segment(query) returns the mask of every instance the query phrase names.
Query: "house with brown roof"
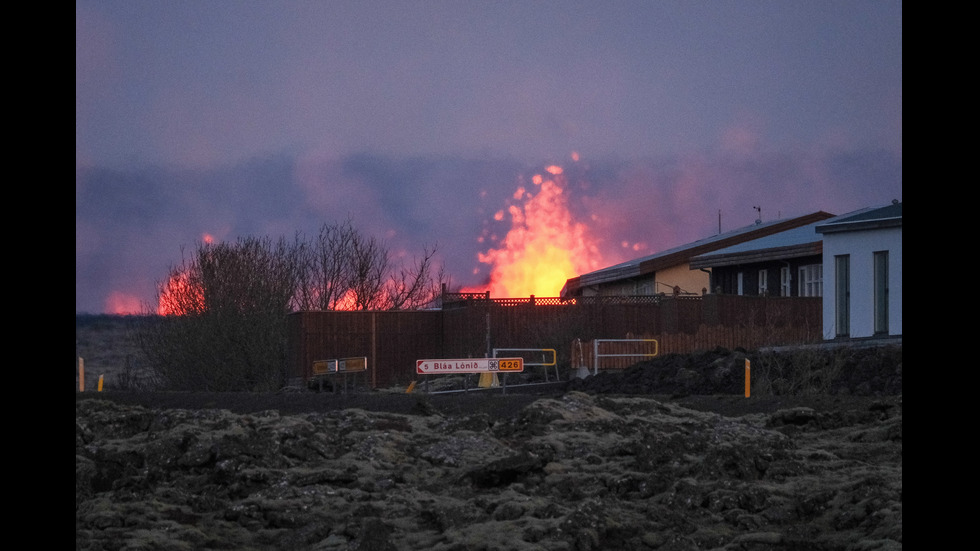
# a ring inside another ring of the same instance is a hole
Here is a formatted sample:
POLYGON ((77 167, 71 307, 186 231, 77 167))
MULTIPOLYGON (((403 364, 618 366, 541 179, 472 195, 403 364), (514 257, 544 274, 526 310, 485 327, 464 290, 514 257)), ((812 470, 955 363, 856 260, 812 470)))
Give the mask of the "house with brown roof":
POLYGON ((712 289, 724 294, 752 296, 777 296, 822 297, 823 338, 827 340, 900 337, 902 333, 902 203, 897 201, 889 205, 865 208, 789 230, 734 245, 692 258, 690 269, 710 271, 712 289))
POLYGON ((832 218, 832 214, 821 211, 813 213, 793 218, 762 222, 720 234, 568 279, 561 292, 561 297, 566 299, 585 296, 637 296, 666 294, 671 295, 701 295, 712 291, 711 270, 706 268, 692 268, 691 259, 716 251, 832 218))

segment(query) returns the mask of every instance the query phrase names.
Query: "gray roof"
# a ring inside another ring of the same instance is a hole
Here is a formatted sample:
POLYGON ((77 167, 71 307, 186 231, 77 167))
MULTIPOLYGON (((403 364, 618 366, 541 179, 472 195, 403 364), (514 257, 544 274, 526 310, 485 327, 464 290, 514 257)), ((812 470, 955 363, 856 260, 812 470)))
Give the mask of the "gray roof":
POLYGON ((822 231, 832 231, 825 228, 843 228, 845 224, 852 228, 854 223, 868 223, 894 217, 897 208, 897 216, 901 220, 901 203, 884 207, 868 207, 827 219, 752 240, 740 243, 692 258, 690 265, 692 269, 734 265, 765 261, 780 260, 820 254, 822 250, 822 231))
POLYGON ((657 259, 702 245, 706 245, 772 225, 775 221, 754 224, 724 233, 641 257, 585 274, 580 276, 581 285, 586 286, 607 282, 640 275, 640 267, 642 263, 657 259))
POLYGON ((814 228, 820 223, 812 223, 775 234, 727 247, 706 255, 700 255, 695 258, 717 255, 737 253, 758 250, 793 246, 817 242, 822 240, 814 228))
POLYGON ((819 233, 830 233, 842 231, 849 231, 898 227, 902 226, 902 203, 895 200, 892 204, 881 207, 865 209, 830 219, 818 224, 815 230, 819 233))

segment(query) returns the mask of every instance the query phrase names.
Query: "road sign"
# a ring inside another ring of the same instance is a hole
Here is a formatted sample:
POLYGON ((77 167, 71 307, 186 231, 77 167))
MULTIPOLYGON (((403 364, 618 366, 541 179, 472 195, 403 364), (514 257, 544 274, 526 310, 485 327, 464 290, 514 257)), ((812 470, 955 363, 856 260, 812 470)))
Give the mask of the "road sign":
POLYGON ((469 359, 433 359, 417 360, 417 374, 451 374, 497 372, 522 372, 524 365, 523 358, 471 358, 469 359))
POLYGON ((352 372, 367 371, 367 357, 352 357, 338 360, 337 365, 337 370, 340 372, 352 372))
POLYGON ((338 373, 367 371, 367 357, 352 357, 350 358, 324 360, 318 360, 313 362, 313 371, 315 375, 320 375, 338 373))
POLYGON ((313 373, 317 375, 333 373, 337 372, 337 360, 318 360, 313 362, 313 373))

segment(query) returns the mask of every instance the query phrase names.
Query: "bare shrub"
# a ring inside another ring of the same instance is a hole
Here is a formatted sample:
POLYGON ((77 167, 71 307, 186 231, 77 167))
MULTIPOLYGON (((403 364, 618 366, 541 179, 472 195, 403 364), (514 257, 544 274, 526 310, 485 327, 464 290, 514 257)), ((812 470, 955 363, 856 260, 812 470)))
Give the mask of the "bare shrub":
POLYGON ((806 347, 784 352, 768 352, 758 355, 752 362, 751 372, 753 392, 763 395, 809 395, 830 394, 835 384, 850 361, 853 354, 850 348, 842 347, 830 351, 814 347, 806 347))
POLYGON ((286 315, 295 290, 297 275, 296 246, 283 240, 273 243, 270 239, 244 238, 233 244, 201 244, 193 258, 172 269, 167 284, 160 289, 161 303, 166 308, 164 318, 148 322, 139 329, 139 341, 150 363, 166 387, 173 390, 203 390, 216 391, 239 390, 272 390, 280 387, 286 376, 286 315))
POLYGON ((300 266, 293 306, 297 310, 378 310, 419 309, 433 304, 440 295, 442 282, 445 278, 443 272, 433 273, 436 248, 425 248, 421 256, 413 260, 412 265, 396 267, 384 242, 372 237, 362 235, 349 222, 324 225, 313 242, 300 244, 297 258, 300 266))
POLYGON ((133 354, 127 354, 125 358, 123 369, 114 376, 114 383, 115 387, 126 391, 150 391, 159 387, 160 383, 154 371, 142 369, 137 365, 136 359, 133 354))
POLYGON ((287 378, 287 314, 292 310, 357 309, 418 309, 433 303, 439 296, 444 273, 433 276, 435 249, 427 249, 411 264, 397 269, 383 241, 361 235, 349 222, 323 226, 313 242, 304 242, 298 234, 293 241, 248 237, 228 244, 200 244, 192 256, 171 269, 158 294, 159 311, 164 317, 152 316, 138 328, 137 339, 162 387, 173 390, 236 391, 267 391, 282 388, 287 378))
POLYGON ((333 310, 340 309, 350 290, 353 273, 350 256, 357 233, 348 220, 346 224, 324 224, 315 238, 310 242, 303 242, 296 253, 299 266, 297 284, 293 305, 294 310, 333 310))

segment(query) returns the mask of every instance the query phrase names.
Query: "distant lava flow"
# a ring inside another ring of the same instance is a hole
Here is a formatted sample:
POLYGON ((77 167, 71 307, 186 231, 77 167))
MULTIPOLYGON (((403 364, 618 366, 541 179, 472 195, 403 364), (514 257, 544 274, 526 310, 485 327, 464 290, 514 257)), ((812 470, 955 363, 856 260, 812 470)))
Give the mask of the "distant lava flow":
POLYGON ((112 291, 105 300, 105 311, 110 314, 119 315, 127 315, 139 313, 141 308, 140 299, 136 296, 120 291, 112 291))
POLYGON ((507 234, 499 243, 499 247, 478 254, 479 261, 490 266, 489 282, 484 285, 465 288, 464 292, 489 292, 494 297, 558 296, 567 279, 592 271, 605 265, 600 253, 599 240, 593 236, 588 226, 575 220, 568 207, 567 183, 562 167, 553 164, 531 178, 532 187, 519 186, 512 196, 514 202, 504 211, 498 211, 493 218, 499 221, 510 215, 511 226, 507 234))

